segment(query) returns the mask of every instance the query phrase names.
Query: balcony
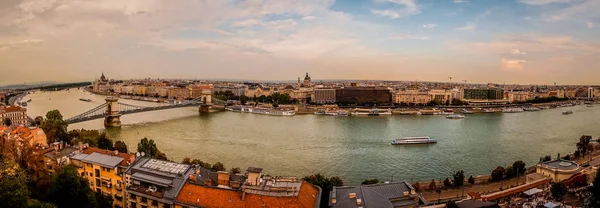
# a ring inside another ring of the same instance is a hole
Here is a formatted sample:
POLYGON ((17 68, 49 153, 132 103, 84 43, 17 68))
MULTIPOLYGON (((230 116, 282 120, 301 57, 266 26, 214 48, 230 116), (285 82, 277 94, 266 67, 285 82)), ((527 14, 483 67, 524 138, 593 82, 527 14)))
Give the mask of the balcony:
POLYGON ((116 194, 115 193, 114 198, 120 201, 124 198, 123 197, 121 194, 116 194))
POLYGON ((122 185, 115 185, 115 189, 119 191, 122 191, 123 189, 122 185))

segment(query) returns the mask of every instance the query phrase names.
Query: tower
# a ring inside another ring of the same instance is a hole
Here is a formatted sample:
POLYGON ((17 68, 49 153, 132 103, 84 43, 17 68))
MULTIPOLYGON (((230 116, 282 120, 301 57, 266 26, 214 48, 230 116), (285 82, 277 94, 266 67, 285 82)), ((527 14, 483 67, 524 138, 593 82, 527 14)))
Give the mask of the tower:
POLYGON ((297 84, 297 88, 300 88, 301 86, 301 82, 300 77, 298 77, 297 84))
POLYGON ((307 87, 311 87, 311 79, 308 73, 306 73, 306 75, 304 79, 304 86, 307 87))
POLYGON ((105 99, 106 100, 107 108, 106 113, 108 114, 105 118, 105 119, 104 123, 105 127, 120 127, 121 125, 119 109, 118 98, 110 96, 105 99))

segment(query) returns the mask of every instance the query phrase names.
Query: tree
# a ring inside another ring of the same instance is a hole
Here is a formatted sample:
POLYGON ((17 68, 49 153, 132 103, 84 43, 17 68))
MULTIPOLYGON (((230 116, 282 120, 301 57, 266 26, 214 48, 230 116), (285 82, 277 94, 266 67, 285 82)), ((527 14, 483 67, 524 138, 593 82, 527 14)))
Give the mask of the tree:
POLYGON ((90 192, 90 195, 87 197, 93 200, 90 200, 91 207, 96 208, 112 208, 112 205, 114 200, 112 196, 106 196, 102 194, 99 192, 90 192))
POLYGON ((6 118, 3 120, 3 124, 6 126, 11 126, 12 124, 12 122, 10 118, 6 118))
POLYGON ((476 180, 472 177, 474 176, 470 176, 468 179, 468 183, 472 185, 474 185, 475 181, 476 180))
POLYGON ((124 143, 126 142, 120 141, 116 141, 114 145, 114 149, 120 151, 118 152, 128 153, 128 149, 126 144, 124 143))
POLYGON ((577 149, 581 154, 585 156, 588 151, 588 146, 591 140, 592 140, 592 136, 586 135, 584 135, 580 137, 580 141, 576 144, 577 149))
POLYGON ((104 132, 102 133, 101 133, 97 140, 98 145, 97 147, 101 149, 114 150, 113 146, 113 142, 107 136, 105 132, 104 132))
POLYGON ((365 185, 370 184, 378 184, 379 182, 379 180, 377 179, 369 179, 371 180, 366 180, 361 183, 361 184, 365 185))
POLYGON ((338 186, 343 186, 343 181, 338 177, 336 177, 328 178, 320 174, 312 174, 314 175, 304 177, 303 180, 312 184, 320 187, 322 190, 320 207, 330 207, 328 206, 329 200, 329 196, 330 192, 334 189, 332 188, 338 186))
POLYGON ((581 157, 581 154, 578 150, 574 152, 574 158, 578 158, 581 157))
POLYGON ((498 166, 497 168, 492 171, 491 176, 491 180, 494 181, 499 181, 503 179, 504 178, 505 170, 502 166, 498 166))
POLYGON ((70 143, 67 137, 67 131, 68 123, 64 121, 62 116, 58 110, 54 110, 47 112, 46 118, 42 123, 40 127, 43 129, 48 139, 48 144, 56 141, 64 141, 70 143))
POLYGON ((418 182, 412 185, 415 190, 416 191, 420 191, 421 190, 420 183, 418 182))
POLYGON ((68 166, 64 166, 52 175, 51 183, 49 191, 51 198, 55 204, 59 207, 86 207, 91 205, 90 201, 95 199, 90 200, 90 196, 91 190, 87 180, 79 176, 78 172, 74 167, 68 166))
POLYGON ((453 174, 453 183, 455 187, 460 187, 464 185, 464 180, 465 176, 464 175, 464 171, 462 170, 460 170, 453 174))
POLYGON ((57 208, 54 204, 37 200, 35 199, 31 199, 29 202, 27 207, 30 208, 57 208))
POLYGON ((452 186, 452 182, 448 179, 450 178, 447 178, 443 181, 444 187, 449 188, 452 186))
POLYGON ((595 171, 597 172, 593 182, 592 183, 593 186, 591 187, 592 199, 592 205, 600 205, 599 200, 600 202, 600 171, 595 171))
POLYGON ((446 204, 446 208, 460 208, 456 203, 455 201, 450 201, 446 204))
POLYGON ((155 159, 164 160, 168 160, 168 158, 165 153, 164 153, 159 150, 157 150, 157 152, 155 156, 154 157, 155 159))
POLYGON ((222 163, 218 162, 216 163, 212 166, 211 170, 216 172, 217 171, 225 171, 226 169, 222 163))
POLYGON ((562 183, 553 183, 551 186, 550 191, 552 195, 552 197, 558 200, 562 200, 563 196, 567 193, 567 189, 565 185, 562 183))
POLYGON ((516 176, 516 172, 512 166, 508 166, 505 170, 505 174, 506 178, 511 178, 516 176))
POLYGON ((195 159, 191 161, 191 164, 196 164, 206 169, 211 169, 212 167, 213 166, 209 163, 204 162, 198 159, 195 159))
POLYGON ((40 126, 42 124, 43 120, 44 120, 42 116, 38 116, 33 120, 35 120, 35 124, 36 126, 40 126))
POLYGON ((230 171, 231 174, 240 174, 241 173, 241 169, 238 167, 233 167, 235 168, 231 168, 230 171))
POLYGON ((437 185, 434 179, 432 179, 428 187, 430 191, 431 189, 432 191, 436 189, 437 187, 437 185))
POLYGON ((523 161, 519 160, 520 161, 515 161, 512 166, 519 175, 523 175, 526 171, 526 166, 525 168, 526 164, 523 161))
POLYGON ((183 158, 181 163, 186 164, 192 164, 191 159, 187 157, 186 157, 184 158, 183 158))
POLYGON ((564 160, 571 160, 571 159, 570 155, 567 155, 562 158, 564 160))
POLYGON ((0 207, 27 207, 28 202, 28 198, 30 193, 27 187, 26 180, 26 176, 24 170, 17 164, 9 160, 2 160, 0 163, 0 207))
POLYGON ((552 161, 551 156, 547 155, 549 156, 547 156, 540 158, 540 162, 544 162, 551 161, 551 159, 552 161))
POLYGON ((138 144, 137 147, 137 152, 142 153, 142 151, 145 155, 146 156, 153 158, 158 154, 156 154, 158 150, 156 145, 152 139, 143 138, 138 144))

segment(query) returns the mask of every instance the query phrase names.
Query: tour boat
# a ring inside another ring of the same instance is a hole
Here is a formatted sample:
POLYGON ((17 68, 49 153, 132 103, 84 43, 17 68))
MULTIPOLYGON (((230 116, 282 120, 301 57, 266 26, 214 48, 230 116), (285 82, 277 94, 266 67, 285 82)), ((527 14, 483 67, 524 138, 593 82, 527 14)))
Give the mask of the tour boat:
POLYGON ((340 110, 336 111, 330 111, 326 112, 326 115, 335 116, 349 116, 349 112, 345 110, 340 110))
POLYGON ((525 111, 540 111, 543 109, 536 107, 528 107, 523 109, 525 111))
POLYGON ((565 110, 567 111, 563 111, 562 114, 564 115, 568 115, 573 114, 573 111, 569 110, 565 110))
POLYGON ((89 99, 85 99, 81 98, 78 100, 86 102, 90 102, 93 100, 89 99))
POLYGON ((446 116, 447 119, 462 119, 466 117, 463 115, 457 114, 454 114, 446 116))
POLYGON ((295 115, 295 111, 293 110, 282 110, 270 108, 256 107, 241 106, 237 105, 238 106, 232 106, 225 109, 230 111, 237 112, 247 113, 260 114, 267 115, 282 116, 291 116, 295 115))
POLYGON ((490 109, 486 109, 488 108, 482 110, 484 111, 482 112, 487 113, 494 113, 494 111, 490 109))
POLYGON ((454 111, 451 109, 445 109, 440 113, 443 115, 450 115, 454 114, 454 111))
POLYGON ((590 104, 585 106, 589 107, 594 107, 594 105, 592 104, 590 104))
POLYGON ((515 113, 524 112, 524 109, 522 108, 505 108, 501 111, 504 113, 515 113))
POLYGON ((393 114, 389 111, 379 111, 379 109, 374 108, 368 111, 360 110, 358 110, 358 109, 351 113, 353 115, 358 116, 362 115, 371 116, 388 115, 392 115, 393 114))
POLYGON ((465 114, 473 114, 473 112, 466 109, 462 109, 462 113, 465 114))
POLYGON ((397 139, 394 140, 390 143, 393 145, 397 145, 416 144, 422 144, 437 143, 437 141, 428 137, 403 137, 405 138, 397 139))

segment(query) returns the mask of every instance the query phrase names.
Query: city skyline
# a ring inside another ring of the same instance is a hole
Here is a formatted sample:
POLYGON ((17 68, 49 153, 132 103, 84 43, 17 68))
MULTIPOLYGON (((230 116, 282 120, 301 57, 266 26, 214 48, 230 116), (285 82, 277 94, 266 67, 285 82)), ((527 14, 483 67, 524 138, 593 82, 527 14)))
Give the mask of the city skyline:
POLYGON ((7 72, 0 77, 0 85, 47 81, 58 82, 92 80, 102 71, 115 80, 146 77, 195 79, 291 80, 308 72, 316 80, 417 80, 447 82, 449 77, 456 77, 452 82, 531 84, 596 84, 593 77, 600 75, 599 67, 600 42, 594 39, 600 32, 596 25, 600 22, 600 0, 530 0, 496 1, 456 0, 433 1, 429 0, 381 0, 347 1, 317 0, 293 2, 289 1, 216 1, 196 2, 118 1, 109 0, 88 2, 11 0, 0 2, 0 68, 7 72))

